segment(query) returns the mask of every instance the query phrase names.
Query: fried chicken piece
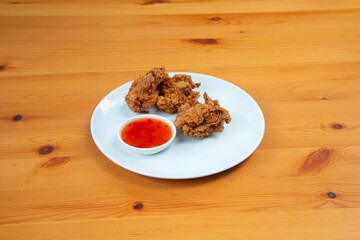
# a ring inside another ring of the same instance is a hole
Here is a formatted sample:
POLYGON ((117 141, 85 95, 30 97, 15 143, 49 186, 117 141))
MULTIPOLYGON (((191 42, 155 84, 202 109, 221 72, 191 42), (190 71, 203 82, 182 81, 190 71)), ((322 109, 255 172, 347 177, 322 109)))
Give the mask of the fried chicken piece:
POLYGON ((158 92, 157 88, 161 83, 170 78, 166 72, 164 66, 159 68, 154 68, 149 72, 143 75, 139 75, 137 79, 133 81, 128 93, 125 97, 125 101, 130 109, 135 112, 141 112, 149 108, 153 107, 156 103, 158 99, 158 92))
POLYGON ((193 106, 186 104, 180 107, 179 112, 177 116, 175 121, 175 125, 178 129, 182 129, 185 136, 191 136, 195 138, 202 138, 210 136, 213 132, 222 132, 224 129, 224 122, 228 124, 231 120, 231 117, 228 111, 220 106, 217 100, 212 100, 205 91, 204 95, 205 103, 199 103, 193 106))
POLYGON ((171 78, 166 81, 164 81, 160 84, 158 88, 159 92, 159 96, 158 98, 157 105, 162 112, 172 113, 177 112, 180 107, 185 104, 194 105, 198 103, 198 98, 200 97, 200 93, 192 90, 193 89, 199 87, 201 83, 196 83, 196 84, 192 81, 191 76, 183 74, 176 74, 171 78))

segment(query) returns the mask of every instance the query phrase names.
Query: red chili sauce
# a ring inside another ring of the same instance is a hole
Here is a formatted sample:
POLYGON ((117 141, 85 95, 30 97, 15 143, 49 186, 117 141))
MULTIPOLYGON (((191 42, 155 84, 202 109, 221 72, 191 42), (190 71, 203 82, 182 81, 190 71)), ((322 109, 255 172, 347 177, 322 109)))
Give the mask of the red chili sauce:
POLYGON ((143 148, 150 148, 162 145, 171 139, 172 135, 172 131, 170 126, 166 123, 160 120, 151 118, 142 118, 144 119, 139 119, 132 121, 125 126, 121 132, 121 137, 124 142, 134 147, 143 148))

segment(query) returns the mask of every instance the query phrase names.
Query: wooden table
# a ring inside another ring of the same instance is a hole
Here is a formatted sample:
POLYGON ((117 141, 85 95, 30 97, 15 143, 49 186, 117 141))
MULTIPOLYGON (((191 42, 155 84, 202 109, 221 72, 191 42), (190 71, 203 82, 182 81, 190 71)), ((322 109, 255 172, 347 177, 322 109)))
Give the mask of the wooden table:
POLYGON ((218 240, 243 239, 360 239, 360 0, 341 1, 279 0, 264 1, 206 0, 202 1, 182 0, 142 0, 107 1, 85 0, 77 1, 63 0, 34 1, 28 0, 3 0, 0 7, 0 239, 186 239, 214 239, 218 240), (99 151, 92 139, 89 127, 91 115, 98 102, 113 89, 135 78, 138 74, 164 64, 168 71, 189 71, 216 76, 235 84, 253 96, 262 108, 266 121, 265 136, 258 150, 246 161, 230 170, 213 176, 189 180, 165 180, 146 177, 128 171, 114 164, 99 151))

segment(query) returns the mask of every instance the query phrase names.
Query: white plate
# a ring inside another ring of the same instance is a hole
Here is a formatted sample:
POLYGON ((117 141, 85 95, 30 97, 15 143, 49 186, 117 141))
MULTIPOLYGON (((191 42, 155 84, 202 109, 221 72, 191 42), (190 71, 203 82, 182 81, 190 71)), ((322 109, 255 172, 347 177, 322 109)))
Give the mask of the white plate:
MULTIPOLYGON (((190 75, 195 83, 201 82, 201 86, 196 90, 203 94, 205 90, 212 99, 218 99, 221 106, 229 110, 232 120, 229 124, 225 124, 225 130, 221 133, 216 133, 205 139, 197 139, 183 136, 182 131, 178 131, 176 138, 170 147, 160 153, 148 156, 139 155, 123 148, 116 135, 120 124, 128 118, 138 114, 129 109, 124 99, 131 85, 131 81, 110 92, 97 106, 92 116, 91 123, 91 133, 96 144, 102 153, 116 164, 135 173, 158 178, 175 179, 183 179, 201 177, 217 173, 228 169, 242 162, 254 152, 262 140, 265 129, 264 117, 260 108, 253 98, 240 88, 228 82, 218 78, 206 75, 193 73, 182 73, 190 75)), ((150 108, 150 113, 166 117, 174 121, 177 115, 164 113, 155 108, 150 108)), ((177 73, 168 73, 172 76, 177 73)), ((199 101, 203 102, 202 95, 199 101)))

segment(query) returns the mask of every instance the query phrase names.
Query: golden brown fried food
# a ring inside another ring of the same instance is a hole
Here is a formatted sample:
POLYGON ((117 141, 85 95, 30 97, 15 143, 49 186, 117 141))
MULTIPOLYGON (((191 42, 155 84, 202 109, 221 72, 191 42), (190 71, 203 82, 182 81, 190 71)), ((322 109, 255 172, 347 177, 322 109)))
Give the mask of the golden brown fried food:
POLYGON ((177 116, 175 121, 175 125, 178 129, 182 129, 185 136, 191 136, 195 138, 202 138, 210 136, 213 132, 222 132, 224 129, 224 122, 228 124, 231 120, 231 117, 228 111, 220 106, 217 100, 212 100, 205 91, 204 95, 205 103, 199 103, 193 106, 186 104, 180 107, 179 112, 177 116))
POLYGON ((156 103, 158 99, 158 92, 157 88, 162 82, 170 78, 166 72, 164 66, 159 68, 154 68, 149 72, 143 75, 139 75, 137 79, 133 81, 128 93, 125 97, 125 101, 130 109, 135 112, 141 112, 149 108, 153 107, 156 103))
POLYGON ((177 112, 180 107, 185 104, 194 105, 198 103, 198 98, 200 97, 200 93, 192 90, 193 89, 199 87, 200 83, 195 84, 192 80, 191 76, 183 74, 177 74, 171 78, 161 83, 158 88, 159 92, 159 96, 156 104, 162 112, 172 113, 177 112))

